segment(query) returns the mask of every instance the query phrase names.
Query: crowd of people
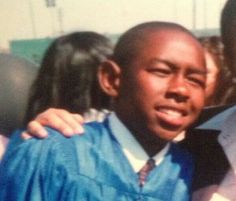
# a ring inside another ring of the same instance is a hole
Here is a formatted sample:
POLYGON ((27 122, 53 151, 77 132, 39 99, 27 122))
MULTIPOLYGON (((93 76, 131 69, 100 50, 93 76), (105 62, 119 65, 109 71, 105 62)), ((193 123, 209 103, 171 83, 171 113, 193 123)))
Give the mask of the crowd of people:
MULTIPOLYGON (((18 128, 26 125, 26 129, 17 130, 12 136, 0 166, 0 201, 33 200, 112 200, 116 200, 209 201, 228 200, 232 201, 236 199, 236 163, 235 156, 236 146, 234 133, 236 129, 234 121, 236 117, 235 97, 236 55, 235 49, 236 45, 235 25, 236 21, 236 0, 227 0, 221 15, 221 36, 214 36, 197 38, 189 30, 175 23, 155 21, 142 23, 131 28, 121 35, 115 46, 105 36, 91 31, 70 33, 57 38, 46 51, 38 72, 29 75, 36 80, 28 83, 25 90, 29 95, 25 93, 22 103, 28 105, 27 109, 22 107, 25 115, 20 124, 15 123, 13 127, 18 128)), ((12 133, 12 129, 1 133, 8 137, 12 133)), ((5 102, 6 108, 17 103, 5 102)), ((19 113, 15 109, 12 118, 19 113)), ((8 119, 1 124, 7 124, 8 119)))

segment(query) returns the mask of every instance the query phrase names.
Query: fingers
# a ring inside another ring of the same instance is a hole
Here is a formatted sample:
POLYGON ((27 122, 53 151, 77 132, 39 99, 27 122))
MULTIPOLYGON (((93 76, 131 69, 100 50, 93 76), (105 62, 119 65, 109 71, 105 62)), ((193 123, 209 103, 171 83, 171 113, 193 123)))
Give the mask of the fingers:
POLYGON ((69 137, 73 135, 78 133, 79 134, 84 132, 82 125, 83 123, 83 117, 78 114, 73 114, 67 111, 62 109, 57 109, 51 108, 38 115, 35 119, 35 121, 36 121, 43 126, 46 126, 51 127, 59 131, 66 136, 69 137))
POLYGON ((70 113, 65 110, 57 110, 56 112, 56 116, 54 120, 54 122, 50 122, 54 124, 50 126, 58 130, 64 134, 64 135, 69 137, 70 136, 76 134, 80 134, 84 132, 83 125, 84 122, 82 116, 78 114, 74 114, 70 113))
POLYGON ((26 140, 32 137, 43 138, 47 137, 48 135, 48 134, 45 128, 38 122, 34 120, 30 122, 29 122, 27 126, 27 131, 22 132, 21 137, 26 140))
POLYGON ((33 137, 31 136, 33 135, 31 135, 25 131, 21 133, 21 138, 25 139, 23 140, 27 140, 33 137))
POLYGON ((57 109, 51 108, 36 116, 34 120, 29 122, 27 126, 27 131, 23 132, 21 135, 23 139, 28 139, 32 137, 44 138, 48 136, 48 134, 44 126, 47 126, 57 130, 67 137, 70 137, 76 134, 80 134, 84 132, 83 125, 83 118, 81 115, 77 114, 73 114, 67 111, 62 109, 57 109))

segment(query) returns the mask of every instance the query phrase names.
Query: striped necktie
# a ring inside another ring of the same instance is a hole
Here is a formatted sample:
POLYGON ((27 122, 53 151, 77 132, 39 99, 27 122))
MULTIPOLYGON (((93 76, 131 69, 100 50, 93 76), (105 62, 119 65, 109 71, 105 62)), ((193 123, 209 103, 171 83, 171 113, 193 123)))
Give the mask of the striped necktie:
POLYGON ((155 160, 151 158, 147 161, 147 162, 141 169, 138 173, 139 179, 139 184, 141 187, 145 184, 146 180, 146 178, 151 170, 155 167, 155 160))

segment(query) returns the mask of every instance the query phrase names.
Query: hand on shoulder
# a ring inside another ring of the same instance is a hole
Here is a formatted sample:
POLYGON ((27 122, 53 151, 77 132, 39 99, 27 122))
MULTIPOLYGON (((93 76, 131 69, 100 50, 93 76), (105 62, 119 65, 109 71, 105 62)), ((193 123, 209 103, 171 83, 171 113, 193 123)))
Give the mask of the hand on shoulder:
POLYGON ((84 121, 82 116, 78 114, 72 113, 69 112, 63 109, 50 108, 36 116, 36 118, 28 123, 27 128, 27 130, 21 134, 23 139, 28 139, 32 137, 45 138, 49 135, 44 127, 45 126, 50 127, 57 130, 67 137, 70 137, 76 134, 82 134, 84 130, 83 125, 84 121))

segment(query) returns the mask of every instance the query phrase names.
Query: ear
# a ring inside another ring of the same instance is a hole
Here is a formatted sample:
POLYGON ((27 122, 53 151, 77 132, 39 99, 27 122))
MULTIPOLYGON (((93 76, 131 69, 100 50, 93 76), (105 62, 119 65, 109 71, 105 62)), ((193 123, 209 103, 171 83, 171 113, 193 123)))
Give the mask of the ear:
POLYGON ((107 60, 100 65, 98 72, 98 76, 99 82, 101 87, 105 93, 112 97, 117 97, 119 93, 120 82, 121 70, 119 66, 113 61, 111 60, 107 60))

